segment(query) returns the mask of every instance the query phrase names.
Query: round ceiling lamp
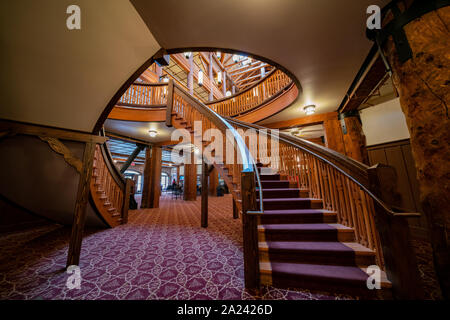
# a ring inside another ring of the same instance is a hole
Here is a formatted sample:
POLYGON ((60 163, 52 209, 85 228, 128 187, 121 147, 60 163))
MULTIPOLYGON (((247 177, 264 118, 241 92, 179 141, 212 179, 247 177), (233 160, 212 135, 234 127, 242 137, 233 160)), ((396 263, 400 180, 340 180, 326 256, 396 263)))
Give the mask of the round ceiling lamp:
POLYGON ((307 105, 309 106, 305 106, 303 109, 306 115, 311 115, 315 113, 315 110, 316 106, 314 105, 307 105))
POLYGON ((153 138, 156 137, 158 133, 157 132, 156 130, 150 130, 148 131, 150 136, 151 137, 153 138))

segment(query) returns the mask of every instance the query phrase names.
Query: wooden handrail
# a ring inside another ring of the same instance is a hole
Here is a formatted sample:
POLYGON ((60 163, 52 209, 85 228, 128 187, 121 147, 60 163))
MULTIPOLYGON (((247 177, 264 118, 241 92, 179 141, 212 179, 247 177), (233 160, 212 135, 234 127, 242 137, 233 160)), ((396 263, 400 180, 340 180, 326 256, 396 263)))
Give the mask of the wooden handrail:
MULTIPOLYGON (((279 146, 277 163, 271 164, 282 174, 287 176, 290 181, 302 189, 308 190, 310 197, 323 200, 323 208, 337 212, 338 222, 354 229, 357 242, 375 251, 378 265, 384 269, 384 258, 380 236, 384 239, 389 238, 379 231, 379 221, 384 221, 376 216, 383 216, 395 218, 408 218, 421 216, 417 213, 400 213, 396 212, 377 196, 378 190, 373 190, 369 178, 370 168, 345 156, 326 148, 305 140, 282 133, 273 134, 271 129, 227 118, 227 121, 237 128, 255 129, 260 133, 267 132, 267 140, 272 144, 272 138, 277 138, 279 146)), ((260 150, 256 149, 259 153, 253 157, 262 162, 268 159, 260 159, 260 150)), ((252 150, 251 146, 247 147, 252 150)))
POLYGON ((167 101, 167 83, 145 84, 134 83, 130 86, 122 96, 116 104, 119 105, 134 107, 138 107, 161 106, 165 105, 167 101))

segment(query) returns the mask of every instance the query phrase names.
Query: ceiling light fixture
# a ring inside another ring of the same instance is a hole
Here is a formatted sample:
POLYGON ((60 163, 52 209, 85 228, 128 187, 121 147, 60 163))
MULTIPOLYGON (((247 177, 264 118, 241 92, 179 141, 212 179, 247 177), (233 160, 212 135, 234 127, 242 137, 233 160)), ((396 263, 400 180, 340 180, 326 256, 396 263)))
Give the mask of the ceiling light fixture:
POLYGON ((157 136, 157 131, 155 130, 150 130, 148 131, 150 136, 151 137, 153 138, 157 136))
POLYGON ((236 54, 234 54, 232 58, 234 63, 236 63, 240 60, 238 55, 236 54))
POLYGON ((188 59, 192 56, 192 52, 184 52, 184 55, 186 59, 188 59))
POLYGON ((228 90, 226 93, 226 97, 228 97, 232 95, 231 91, 228 90))
POLYGON ((221 57, 221 52, 217 51, 219 52, 216 52, 216 56, 219 60, 221 57))
POLYGON ((311 115, 315 113, 315 110, 316 106, 314 105, 307 105, 309 106, 305 106, 303 109, 306 115, 311 115))

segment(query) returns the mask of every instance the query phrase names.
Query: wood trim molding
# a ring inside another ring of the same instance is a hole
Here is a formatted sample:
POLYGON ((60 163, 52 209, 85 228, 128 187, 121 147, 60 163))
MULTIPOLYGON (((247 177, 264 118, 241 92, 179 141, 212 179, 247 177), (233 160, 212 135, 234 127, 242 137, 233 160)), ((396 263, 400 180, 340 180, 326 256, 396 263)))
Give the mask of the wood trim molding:
POLYGON ((338 112, 328 112, 330 113, 316 114, 312 115, 288 120, 280 121, 264 124, 265 127, 273 129, 285 129, 294 127, 299 126, 309 125, 322 123, 327 120, 338 120, 338 112))
POLYGON ((166 108, 156 109, 137 109, 115 106, 112 110, 107 119, 120 120, 141 122, 166 122, 166 108))
POLYGON ((85 142, 90 142, 95 143, 102 144, 108 140, 106 137, 85 133, 67 129, 61 129, 55 128, 39 125, 23 123, 10 120, 4 120, 0 119, 0 132, 8 132, 11 134, 18 134, 31 135, 41 137, 48 137, 65 140, 85 142))
POLYGON ((83 165, 82 161, 75 156, 73 154, 61 141, 56 138, 39 136, 40 139, 48 144, 51 149, 57 153, 63 155, 64 159, 68 164, 76 169, 78 173, 82 174, 83 165))

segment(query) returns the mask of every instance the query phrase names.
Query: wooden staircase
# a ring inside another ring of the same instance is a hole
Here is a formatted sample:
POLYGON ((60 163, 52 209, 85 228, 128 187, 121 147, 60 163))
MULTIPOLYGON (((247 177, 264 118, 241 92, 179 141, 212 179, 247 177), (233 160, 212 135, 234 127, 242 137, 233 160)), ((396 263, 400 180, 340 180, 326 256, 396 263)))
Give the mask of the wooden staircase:
MULTIPOLYGON (((289 180, 282 180, 281 174, 260 174, 263 189, 264 205, 264 214, 260 215, 258 223, 258 240, 260 275, 260 284, 288 288, 306 288, 348 293, 358 293, 368 295, 367 282, 368 274, 364 271, 366 267, 376 264, 376 256, 374 251, 354 241, 355 237, 354 230, 341 224, 337 223, 337 213, 323 208, 322 200, 308 198, 309 191, 295 187, 289 187, 289 180)), ((383 273, 382 288, 390 288, 391 284, 383 273)))

